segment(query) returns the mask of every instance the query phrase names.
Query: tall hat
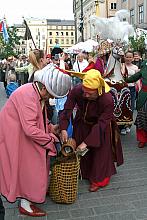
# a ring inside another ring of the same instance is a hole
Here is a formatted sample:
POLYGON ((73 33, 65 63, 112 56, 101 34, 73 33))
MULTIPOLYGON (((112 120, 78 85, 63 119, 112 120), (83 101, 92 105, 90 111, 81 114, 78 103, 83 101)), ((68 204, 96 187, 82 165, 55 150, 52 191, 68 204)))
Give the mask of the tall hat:
POLYGON ((68 75, 64 73, 58 69, 52 64, 49 64, 41 70, 36 71, 34 75, 34 81, 37 81, 42 83, 46 88, 48 92, 52 95, 57 98, 61 98, 67 95, 69 90, 71 87, 71 77, 68 75))

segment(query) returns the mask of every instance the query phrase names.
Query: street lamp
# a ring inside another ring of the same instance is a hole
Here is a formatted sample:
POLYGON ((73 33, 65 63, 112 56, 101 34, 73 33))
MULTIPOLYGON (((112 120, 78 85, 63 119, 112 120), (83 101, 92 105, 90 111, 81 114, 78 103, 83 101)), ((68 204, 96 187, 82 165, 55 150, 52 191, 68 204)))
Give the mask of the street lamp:
POLYGON ((81 0, 81 10, 80 23, 79 29, 81 33, 81 41, 84 42, 84 27, 82 26, 84 26, 83 22, 84 24, 83 17, 83 0, 81 0))
POLYGON ((109 17, 108 8, 109 7, 108 4, 108 0, 106 0, 106 13, 107 19, 109 17))
POLYGON ((74 16, 75 30, 75 43, 77 43, 77 7, 76 3, 77 5, 76 0, 74 0, 73 3, 73 8, 74 16))
POLYGON ((96 12, 96 16, 99 16, 100 15, 99 10, 99 1, 97 0, 95 0, 96 12))
POLYGON ((38 43, 38 47, 40 50, 40 31, 38 27, 38 41, 39 45, 38 43))

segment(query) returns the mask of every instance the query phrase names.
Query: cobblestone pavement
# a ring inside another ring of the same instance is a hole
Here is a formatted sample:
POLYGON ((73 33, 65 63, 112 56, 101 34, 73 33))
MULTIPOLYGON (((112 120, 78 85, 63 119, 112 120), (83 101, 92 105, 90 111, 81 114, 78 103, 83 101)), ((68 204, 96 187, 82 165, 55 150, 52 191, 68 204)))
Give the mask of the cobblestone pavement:
MULTIPOLYGON (((70 205, 55 204, 55 203, 51 201, 49 197, 46 198, 46 202, 44 204, 38 205, 42 208, 47 211, 48 215, 46 217, 36 218, 36 220, 54 220, 58 219, 63 220, 147 220, 147 146, 143 149, 138 149, 135 134, 135 128, 136 127, 132 126, 130 134, 121 137, 123 146, 124 153, 124 157, 125 161, 123 165, 117 168, 117 174, 113 176, 111 180, 110 185, 105 188, 101 189, 97 192, 93 193, 88 192, 88 184, 85 180, 79 181, 79 186, 78 197, 75 203, 70 205)), ((4 200, 4 204, 6 209, 6 220, 30 220, 33 218, 29 217, 20 215, 18 211, 18 202, 11 204, 4 200)), ((0 82, 0 107, 2 107, 6 100, 4 89, 0 82)))

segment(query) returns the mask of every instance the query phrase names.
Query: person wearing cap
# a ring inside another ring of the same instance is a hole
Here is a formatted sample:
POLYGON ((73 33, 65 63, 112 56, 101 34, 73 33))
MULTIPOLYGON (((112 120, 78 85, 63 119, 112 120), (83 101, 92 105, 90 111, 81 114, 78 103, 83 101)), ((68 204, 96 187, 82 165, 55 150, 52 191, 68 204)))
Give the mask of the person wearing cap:
POLYGON ((21 214, 37 217, 46 215, 47 213, 37 207, 32 203, 44 203, 48 184, 49 164, 50 156, 56 156, 56 150, 54 144, 56 140, 55 135, 57 131, 54 126, 48 123, 46 114, 45 99, 56 97, 58 98, 66 96, 71 85, 71 78, 57 69, 52 65, 49 65, 44 68, 35 72, 34 77, 34 82, 23 85, 16 90, 10 97, 0 112, 0 193, 10 202, 15 202, 18 197, 21 198, 20 203, 19 210, 21 214))
POLYGON ((75 73, 75 75, 83 80, 83 83, 74 87, 70 92, 68 96, 67 100, 64 106, 64 109, 60 115, 59 125, 60 125, 62 141, 66 143, 68 139, 67 131, 67 125, 68 127, 70 117, 75 106, 77 106, 77 110, 76 115, 73 121, 73 137, 76 141, 77 147, 77 151, 85 151, 87 147, 89 150, 81 159, 81 172, 82 178, 89 180, 90 184, 89 191, 93 192, 98 190, 101 187, 108 185, 112 175, 116 174, 115 161, 119 167, 123 162, 123 156, 122 149, 119 132, 115 120, 113 113, 114 107, 112 96, 110 92, 110 88, 101 76, 100 72, 94 69, 92 69, 84 73, 75 73))

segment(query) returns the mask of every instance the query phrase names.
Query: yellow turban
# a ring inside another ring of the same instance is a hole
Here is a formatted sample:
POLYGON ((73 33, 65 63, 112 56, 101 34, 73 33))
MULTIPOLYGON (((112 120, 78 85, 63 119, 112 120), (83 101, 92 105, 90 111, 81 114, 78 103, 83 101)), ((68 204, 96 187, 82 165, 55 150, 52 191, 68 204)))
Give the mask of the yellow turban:
POLYGON ((88 71, 87 70, 86 74, 83 79, 83 86, 90 89, 98 89, 98 93, 100 97, 101 94, 102 96, 103 88, 105 92, 106 93, 110 91, 110 87, 108 85, 104 80, 101 75, 99 71, 94 69, 92 69, 88 71))
POLYGON ((110 91, 110 87, 108 85, 104 80, 101 75, 99 71, 94 69, 92 69, 86 72, 81 72, 65 71, 83 80, 83 86, 90 89, 98 89, 98 92, 99 96, 102 95, 103 90, 104 90, 106 94, 107 93, 110 91))

